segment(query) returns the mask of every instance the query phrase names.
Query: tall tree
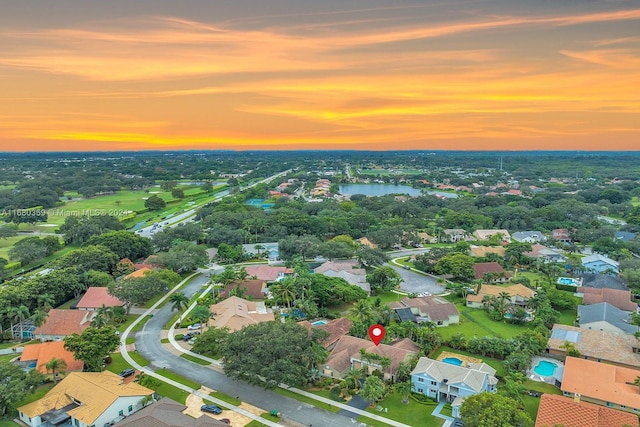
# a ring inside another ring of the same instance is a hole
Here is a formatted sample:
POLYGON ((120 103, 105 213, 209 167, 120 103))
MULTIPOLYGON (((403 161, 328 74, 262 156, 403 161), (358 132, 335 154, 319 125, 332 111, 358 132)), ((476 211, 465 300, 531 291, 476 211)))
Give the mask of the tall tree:
POLYGON ((326 359, 327 354, 321 343, 327 336, 325 331, 314 329, 309 333, 307 329, 295 323, 289 322, 284 323, 273 321, 247 326, 229 335, 229 339, 225 340, 220 349, 224 366, 225 374, 233 378, 243 380, 251 384, 260 385, 266 388, 273 388, 281 383, 297 387, 305 385, 313 379, 317 377, 319 364, 326 359))
POLYGON ((533 426, 533 422, 526 412, 518 408, 517 402, 508 397, 497 394, 486 392, 467 397, 460 408, 460 414, 465 427, 481 427, 498 426, 521 427, 529 427, 533 426))
POLYGON ((80 334, 75 333, 64 338, 64 345, 65 349, 74 353, 74 358, 83 361, 85 365, 85 369, 90 372, 99 372, 103 370, 105 358, 116 349, 120 341, 118 336, 114 327, 110 326, 106 326, 100 328, 90 327, 86 329, 80 334))
POLYGON ((6 361, 0 361, 0 415, 4 416, 9 408, 21 400, 26 396, 34 392, 35 390, 45 379, 42 373, 35 369, 25 372, 19 365, 6 361))
POLYGON ((177 311, 181 312, 185 310, 189 303, 189 299, 184 293, 180 292, 176 292, 170 296, 169 300, 172 304, 171 311, 177 311))
POLYGON ((399 273, 389 266, 384 266, 376 269, 370 274, 366 275, 366 280, 371 286, 371 288, 374 293, 387 291, 395 289, 400 286, 400 284, 403 280, 399 273))
POLYGON ((359 396, 368 401, 370 406, 374 406, 376 402, 384 397, 386 393, 386 389, 383 381, 378 377, 374 375, 370 375, 365 381, 359 396))

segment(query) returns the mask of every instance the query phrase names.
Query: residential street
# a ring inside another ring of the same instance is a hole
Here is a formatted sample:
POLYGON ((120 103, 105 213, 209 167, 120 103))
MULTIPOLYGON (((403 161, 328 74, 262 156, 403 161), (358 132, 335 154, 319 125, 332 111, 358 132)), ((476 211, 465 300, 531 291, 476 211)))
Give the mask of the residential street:
MULTIPOLYGON (((152 370, 166 368, 184 377, 231 396, 239 396, 241 400, 268 411, 276 409, 283 414, 283 419, 289 419, 305 425, 324 426, 346 426, 363 425, 350 418, 320 409, 314 406, 278 394, 274 392, 229 379, 223 374, 207 367, 196 364, 173 354, 163 346, 160 340, 160 331, 173 314, 170 304, 165 304, 146 324, 143 329, 136 334, 136 348, 141 355, 151 362, 152 370)), ((200 291, 207 278, 201 275, 182 290, 189 297, 200 291)))

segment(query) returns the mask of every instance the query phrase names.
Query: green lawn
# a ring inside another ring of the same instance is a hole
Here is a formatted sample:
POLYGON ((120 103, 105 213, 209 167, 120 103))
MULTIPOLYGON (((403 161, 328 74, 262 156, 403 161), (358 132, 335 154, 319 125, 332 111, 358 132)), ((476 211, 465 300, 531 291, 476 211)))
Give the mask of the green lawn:
POLYGON ((210 363, 204 360, 186 353, 183 353, 179 356, 186 359, 192 362, 205 366, 209 365, 210 363))
POLYGON ((575 309, 570 309, 560 310, 560 314, 559 323, 567 325, 574 326, 577 318, 577 309, 573 308, 575 309))
POLYGON ((11 420, 0 420, 0 427, 12 427, 19 426, 17 427, 21 426, 15 422, 11 420))
POLYGON ((40 399, 53 388, 54 384, 52 381, 41 386, 33 393, 27 396, 23 399, 15 404, 16 409, 17 408, 40 399))
POLYGON ((117 331, 121 332, 122 333, 140 316, 136 315, 129 314, 126 318, 125 322, 118 326, 117 331))
MULTIPOLYGON (((550 384, 543 383, 530 380, 526 379, 524 384, 527 390, 532 390, 537 391, 541 393, 554 394, 561 395, 562 393, 560 389, 550 384)), ((523 397, 523 401, 525 412, 535 421, 540 403, 540 397, 536 397, 525 395, 523 397)))
POLYGON ((209 395, 216 398, 224 401, 228 403, 233 406, 239 406, 242 402, 240 399, 233 397, 230 396, 218 391, 215 391, 209 394, 209 395))
POLYGON ((200 388, 200 384, 180 376, 164 368, 163 368, 156 371, 156 373, 164 377, 172 380, 184 385, 188 387, 196 390, 200 388))
POLYGON ((20 236, 9 237, 5 239, 0 239, 0 257, 4 258, 8 260, 10 259, 9 255, 9 251, 13 246, 16 242, 29 236, 20 235, 20 236))
POLYGON ((72 305, 76 305, 82 297, 81 295, 80 297, 76 298, 74 298, 64 303, 57 307, 55 308, 60 309, 70 309, 72 305))
POLYGON ((395 301, 398 301, 407 296, 406 294, 401 294, 389 291, 390 292, 386 292, 379 294, 374 295, 369 298, 370 300, 375 301, 379 298, 380 298, 382 306, 383 305, 388 304, 395 301))
MULTIPOLYGON (((377 411, 375 407, 371 407, 367 408, 367 412, 374 414, 413 426, 430 427, 437 427, 443 425, 443 420, 430 414, 435 409, 435 405, 423 404, 412 399, 409 399, 409 403, 405 404, 401 403, 401 396, 396 393, 392 393, 376 405, 387 409, 387 412, 381 411, 377 411)), ((363 416, 358 416, 357 421, 365 423, 372 426, 387 426, 385 424, 363 416)))
POLYGON ((178 388, 163 381, 161 381, 162 385, 157 388, 156 392, 161 396, 170 398, 180 403, 184 404, 186 401, 186 398, 191 394, 178 388))
POLYGON ((454 335, 461 333, 467 338, 471 338, 475 336, 482 336, 491 335, 503 338, 513 338, 529 328, 525 325, 516 325, 508 323, 505 321, 495 321, 490 318, 488 312, 482 309, 468 308, 461 303, 455 304, 460 312, 460 323, 436 329, 443 338, 446 341, 454 335))
POLYGON ((502 361, 487 356, 483 356, 465 351, 453 349, 449 347, 445 346, 441 346, 433 353, 429 357, 432 359, 436 359, 445 351, 459 354, 480 359, 485 363, 490 366, 496 370, 496 376, 500 377, 504 377, 506 373, 505 369, 502 364, 502 361))

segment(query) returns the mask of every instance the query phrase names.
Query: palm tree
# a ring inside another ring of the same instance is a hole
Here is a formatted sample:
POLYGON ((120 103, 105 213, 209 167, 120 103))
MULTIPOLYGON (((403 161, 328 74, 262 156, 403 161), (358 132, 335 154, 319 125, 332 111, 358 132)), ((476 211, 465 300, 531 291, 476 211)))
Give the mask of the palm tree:
POLYGON ((26 306, 22 305, 18 307, 10 307, 8 315, 12 318, 11 328, 13 334, 13 322, 20 323, 20 339, 24 338, 23 337, 23 327, 22 323, 25 319, 29 317, 29 310, 26 306))
POLYGON ((410 382, 408 381, 404 381, 406 382, 401 382, 396 384, 395 387, 396 392, 398 392, 402 397, 402 404, 406 404, 410 403, 408 398, 412 390, 412 386, 410 382))
POLYGON ((30 317, 36 327, 39 327, 43 325, 48 317, 48 312, 38 309, 30 317))
POLYGON ((39 306, 40 304, 45 311, 46 311, 52 308, 55 303, 55 299, 52 295, 45 293, 46 294, 41 294, 37 296, 37 302, 39 306))
POLYGON ((639 376, 634 380, 633 384, 640 387, 640 376, 639 376))
POLYGON ((236 276, 240 281, 244 281, 247 279, 248 275, 248 274, 245 267, 243 266, 237 271, 236 276))
POLYGON ((98 328, 106 326, 112 322, 114 317, 113 311, 112 307, 108 307, 104 304, 99 308, 97 309, 93 318, 91 322, 91 325, 98 328))
POLYGON ((354 305, 350 310, 356 320, 360 321, 365 324, 367 324, 371 322, 373 315, 373 311, 371 305, 364 299, 357 301, 354 305))
POLYGON ((536 311, 542 306, 543 302, 542 298, 538 293, 531 298, 527 301, 527 307, 528 307, 533 310, 536 311))
POLYGON ((500 313, 504 315, 506 311, 505 311, 507 303, 507 301, 511 301, 511 296, 508 292, 504 291, 501 291, 498 296, 500 303, 500 313))
POLYGON ((51 373, 54 381, 54 385, 57 381, 57 373, 61 373, 65 371, 67 367, 66 363, 63 359, 55 358, 55 357, 45 364, 46 371, 51 373))
POLYGON ((295 290, 293 281, 288 278, 283 280, 278 284, 273 287, 272 292, 277 300, 281 303, 285 303, 290 310, 291 306, 291 302, 295 300, 296 296, 295 290))
POLYGON ((189 298, 181 292, 177 292, 170 296, 169 300, 172 304, 171 311, 178 311, 183 312, 188 306, 189 302, 189 298))
POLYGON ((354 393, 355 391, 356 395, 359 390, 361 385, 360 381, 365 375, 363 367, 359 369, 352 366, 347 373, 343 379, 348 382, 353 384, 354 388, 354 393))

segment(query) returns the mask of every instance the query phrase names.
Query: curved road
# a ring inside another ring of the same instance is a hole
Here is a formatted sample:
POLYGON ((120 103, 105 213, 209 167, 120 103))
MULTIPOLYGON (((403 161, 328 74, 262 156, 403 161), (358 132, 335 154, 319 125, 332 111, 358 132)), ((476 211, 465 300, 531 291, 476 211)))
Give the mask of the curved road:
MULTIPOLYGON (((160 333, 166 323, 174 315, 171 311, 171 304, 166 304, 148 320, 142 330, 137 333, 135 342, 137 351, 151 363, 150 367, 154 370, 165 368, 198 383, 231 396, 238 396, 241 400, 267 411, 275 409, 282 413, 284 419, 292 420, 304 426, 310 425, 321 426, 353 426, 357 424, 363 425, 350 418, 327 411, 297 400, 280 395, 275 392, 230 379, 223 374, 212 369, 189 361, 173 354, 160 343, 160 333)), ((182 292, 190 297, 202 290, 203 285, 207 283, 207 276, 201 275, 183 288, 182 292)))

